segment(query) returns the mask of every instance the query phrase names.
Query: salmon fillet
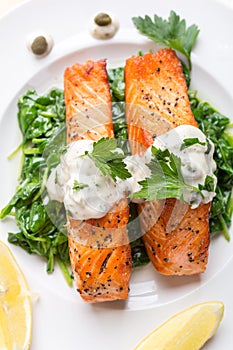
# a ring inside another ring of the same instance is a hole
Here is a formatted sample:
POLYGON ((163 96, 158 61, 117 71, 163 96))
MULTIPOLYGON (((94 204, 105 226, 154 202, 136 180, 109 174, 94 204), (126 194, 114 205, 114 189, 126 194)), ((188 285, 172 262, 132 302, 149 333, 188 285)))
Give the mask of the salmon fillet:
MULTIPOLYGON (((127 199, 123 198, 103 217, 99 219, 79 220, 75 220, 68 216, 67 217, 68 241, 71 264, 77 289, 84 301, 93 303, 119 299, 126 299, 128 296, 129 284, 132 266, 131 253, 126 226, 129 218, 129 210, 127 199)), ((111 105, 111 98, 106 69, 106 64, 105 60, 100 60, 96 62, 87 61, 85 65, 77 64, 65 70, 64 79, 66 112, 67 144, 80 139, 88 139, 97 140, 103 137, 114 137, 113 131, 111 105)))
MULTIPOLYGON (((198 127, 192 113, 188 97, 188 91, 181 64, 175 52, 170 49, 162 49, 155 53, 150 53, 143 56, 129 58, 126 62, 125 71, 125 85, 126 113, 131 150, 133 154, 140 153, 151 145, 156 137, 182 124, 188 124, 198 127)), ((138 205, 140 216, 140 220, 144 243, 151 262, 160 273, 168 275, 188 275, 201 273, 205 270, 208 259, 208 249, 210 240, 209 227, 209 218, 210 204, 200 204, 198 208, 192 209, 188 204, 181 204, 177 199, 166 199, 168 200, 147 202, 138 205)))

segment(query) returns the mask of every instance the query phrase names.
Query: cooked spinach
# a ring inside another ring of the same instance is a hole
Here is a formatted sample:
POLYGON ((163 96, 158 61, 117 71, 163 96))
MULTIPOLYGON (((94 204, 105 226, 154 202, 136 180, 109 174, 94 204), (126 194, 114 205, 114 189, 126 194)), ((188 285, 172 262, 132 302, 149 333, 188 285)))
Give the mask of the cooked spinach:
POLYGON ((125 87, 124 76, 124 67, 117 67, 119 68, 109 69, 108 72, 108 78, 110 86, 112 98, 113 103, 114 102, 119 102, 123 101, 124 102, 125 95, 124 91, 125 87))
POLYGON ((214 157, 217 167, 216 172, 215 173, 218 179, 215 198, 213 199, 210 216, 210 229, 212 233, 223 232, 227 240, 230 240, 228 229, 230 225, 233 211, 233 197, 232 193, 233 183, 233 140, 232 136, 228 130, 230 126, 230 119, 220 113, 208 103, 200 100, 197 96, 197 91, 190 91, 189 94, 192 110, 200 128, 214 144, 215 148, 214 157))
POLYGON ((20 232, 16 233, 9 233, 8 238, 9 242, 19 246, 26 250, 30 254, 35 253, 46 259, 47 263, 47 270, 50 274, 54 269, 56 259, 69 285, 73 282, 68 268, 69 264, 69 259, 66 228, 65 229, 66 219, 65 211, 62 204, 55 201, 48 201, 48 197, 45 185, 45 182, 52 168, 58 164, 66 143, 65 136, 65 115, 64 92, 56 89, 51 91, 44 96, 40 96, 33 90, 29 91, 18 100, 18 121, 22 136, 22 143, 21 147, 23 155, 20 179, 19 184, 14 195, 6 207, 1 210, 0 219, 9 214, 15 215, 16 223, 19 228, 20 232))

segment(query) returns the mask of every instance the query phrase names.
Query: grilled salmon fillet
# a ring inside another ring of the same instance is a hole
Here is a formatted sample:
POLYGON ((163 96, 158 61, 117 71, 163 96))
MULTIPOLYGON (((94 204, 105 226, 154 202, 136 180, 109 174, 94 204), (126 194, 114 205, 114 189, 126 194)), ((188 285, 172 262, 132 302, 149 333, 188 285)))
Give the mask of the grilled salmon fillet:
MULTIPOLYGON (((188 124, 198 127, 192 113, 188 97, 188 92, 181 64, 175 52, 170 49, 162 49, 155 53, 150 53, 143 56, 129 58, 126 62, 125 71, 125 85, 126 113, 131 150, 133 154, 140 153, 151 145, 156 137, 182 124, 188 124)), ((201 273, 205 270, 208 259, 208 250, 210 238, 209 231, 209 218, 210 204, 200 204, 198 208, 192 209, 188 204, 181 204, 177 199, 166 199, 168 200, 147 202, 138 205, 140 216, 140 220, 144 243, 148 254, 153 265, 160 273, 168 275, 188 275, 201 273)))
MULTIPOLYGON (((129 218, 129 210, 126 198, 119 201, 111 210, 108 214, 99 219, 91 219, 83 221, 79 220, 75 220, 68 216, 67 217, 68 241, 71 264, 77 289, 84 300, 92 303, 120 299, 126 299, 128 296, 129 284, 132 266, 131 257, 131 251, 128 238, 126 226, 129 218)), ((92 61, 88 61, 84 64, 77 64, 65 70, 64 77, 65 98, 66 110, 67 143, 82 139, 88 139, 97 140, 103 137, 114 137, 113 131, 111 105, 111 98, 106 69, 106 64, 105 60, 100 60, 96 62, 92 61)))

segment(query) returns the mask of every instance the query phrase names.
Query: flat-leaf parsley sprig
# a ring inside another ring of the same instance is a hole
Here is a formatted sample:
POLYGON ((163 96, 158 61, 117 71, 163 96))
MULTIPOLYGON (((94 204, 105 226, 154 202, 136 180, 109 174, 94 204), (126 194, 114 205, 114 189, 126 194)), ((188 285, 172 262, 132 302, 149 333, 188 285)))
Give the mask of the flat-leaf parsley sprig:
POLYGON ((181 202, 185 202, 183 197, 185 189, 188 189, 199 194, 203 197, 202 189, 208 190, 209 186, 195 187, 186 183, 185 182, 182 174, 181 167, 181 159, 173 154, 168 149, 162 150, 155 148, 153 145, 151 149, 152 153, 152 157, 150 162, 148 165, 151 171, 151 176, 142 181, 139 181, 139 183, 142 187, 139 191, 132 194, 131 197, 136 198, 143 198, 147 200, 147 201, 151 201, 155 199, 160 200, 168 198, 175 198, 180 199, 181 202))
POLYGON ((154 14, 154 21, 147 14, 144 18, 140 17, 133 17, 132 20, 135 26, 139 31, 142 34, 159 44, 161 44, 174 49, 183 54, 187 58, 189 71, 191 71, 192 66, 191 61, 191 52, 198 36, 199 30, 196 24, 191 25, 190 27, 186 27, 186 23, 185 19, 181 19, 174 11, 171 11, 168 20, 162 18, 154 14))
POLYGON ((89 156, 93 160, 95 164, 105 176, 110 175, 115 182, 117 177, 124 180, 132 176, 126 167, 126 165, 123 161, 125 157, 124 153, 119 150, 116 139, 108 138, 102 138, 93 144, 93 150, 91 153, 87 152, 85 154, 89 156))

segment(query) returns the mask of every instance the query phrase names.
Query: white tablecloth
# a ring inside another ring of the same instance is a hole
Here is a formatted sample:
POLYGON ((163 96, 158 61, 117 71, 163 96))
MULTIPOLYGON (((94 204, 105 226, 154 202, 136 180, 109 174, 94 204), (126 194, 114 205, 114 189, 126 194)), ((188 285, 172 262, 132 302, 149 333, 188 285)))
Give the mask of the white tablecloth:
MULTIPOLYGON (((15 7, 13 6, 17 6, 21 3, 25 1, 26 0, 0 0, 0 15, 4 14, 4 13, 13 8, 15 7)), ((233 8, 233 0, 217 0, 217 1, 229 6, 232 8, 233 8)), ((32 1, 34 0, 30 0, 32 1)))
POLYGON ((0 15, 4 14, 6 12, 19 4, 23 2, 23 0, 0 0, 0 15))

